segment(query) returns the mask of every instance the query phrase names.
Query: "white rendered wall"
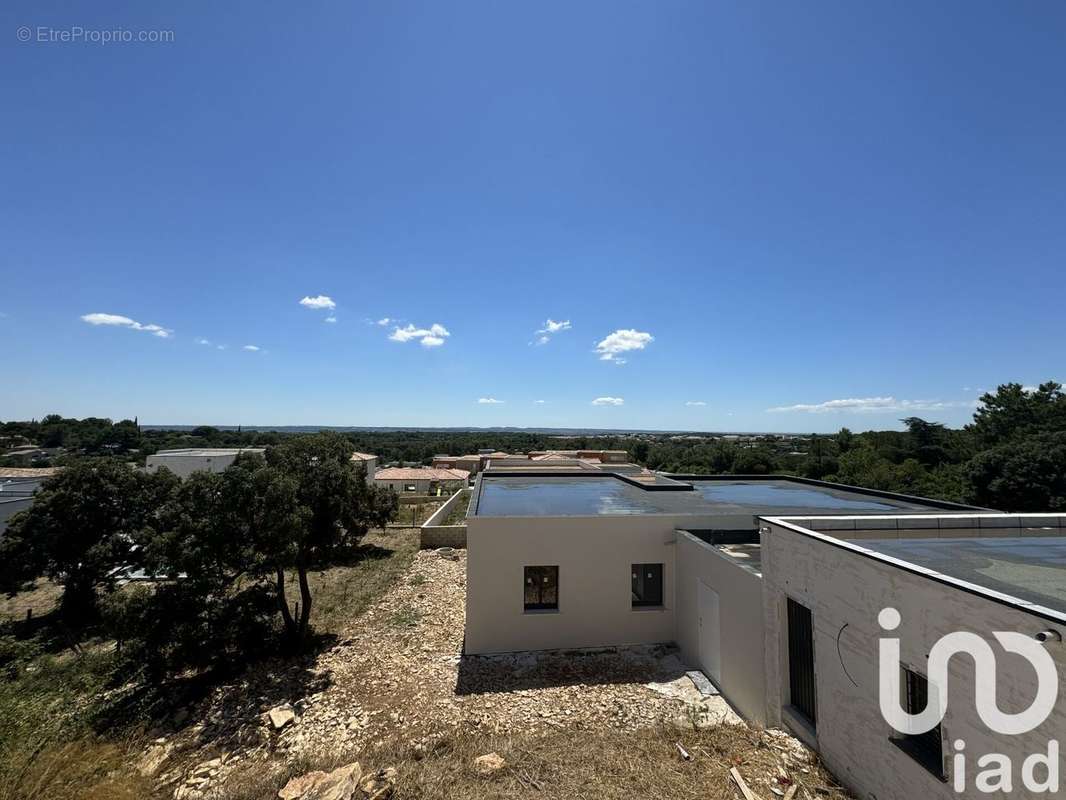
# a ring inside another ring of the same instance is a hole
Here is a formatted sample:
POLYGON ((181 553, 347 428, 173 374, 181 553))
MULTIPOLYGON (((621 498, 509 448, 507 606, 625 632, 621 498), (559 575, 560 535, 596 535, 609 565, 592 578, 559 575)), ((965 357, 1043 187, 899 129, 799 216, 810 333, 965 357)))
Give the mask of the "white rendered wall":
POLYGON ((1066 660, 1063 645, 1048 646, 1059 670, 1060 700, 1051 717, 1032 734, 1000 737, 987 730, 974 709, 974 664, 966 655, 951 660, 947 714, 942 727, 949 780, 942 783, 889 741, 892 731, 880 714, 878 696, 878 643, 883 633, 876 620, 881 609, 894 606, 902 616, 899 635, 903 663, 925 675, 927 654, 935 641, 951 631, 972 631, 989 640, 998 656, 997 690, 1001 710, 1016 712, 1028 706, 1035 693, 1035 671, 1021 656, 1005 654, 989 635, 993 631, 1017 631, 1032 635, 1050 627, 1066 635, 1066 626, 1056 625, 1020 610, 846 550, 774 524, 762 536, 768 724, 783 724, 818 748, 827 766, 860 797, 893 800, 960 797, 952 788, 952 741, 962 738, 967 744, 967 790, 962 797, 1033 797, 1019 783, 1023 757, 1039 751, 1047 752, 1049 738, 1066 739, 1066 660), (818 729, 812 734, 789 712, 785 603, 788 596, 813 610, 818 729), (977 758, 989 753, 1003 753, 1013 757, 1015 788, 1011 795, 977 793, 974 789, 977 758))

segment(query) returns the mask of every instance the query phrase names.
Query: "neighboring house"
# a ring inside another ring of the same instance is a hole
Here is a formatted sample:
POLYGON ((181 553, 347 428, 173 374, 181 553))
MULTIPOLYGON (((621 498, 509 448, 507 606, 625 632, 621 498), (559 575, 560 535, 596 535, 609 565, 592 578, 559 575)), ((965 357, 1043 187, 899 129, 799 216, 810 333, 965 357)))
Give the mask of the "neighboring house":
POLYGON ((378 470, 379 458, 375 455, 359 452, 355 452, 351 457, 351 461, 364 466, 368 482, 371 481, 378 470))
POLYGON ((33 497, 46 479, 57 474, 60 468, 20 468, 0 467, 0 538, 6 529, 8 520, 17 513, 30 507, 33 502, 33 497))
POLYGON ((489 449, 484 449, 475 454, 470 454, 461 456, 437 455, 432 460, 432 467, 442 469, 459 469, 475 475, 481 472, 489 462, 497 459, 514 458, 526 458, 522 456, 512 456, 506 453, 489 449))
POLYGON ((374 477, 374 485, 393 489, 399 494, 434 495, 444 493, 450 493, 468 485, 470 473, 464 470, 452 469, 439 469, 428 467, 413 468, 401 467, 392 467, 379 470, 374 477))
POLYGON ((164 466, 183 480, 196 471, 221 472, 233 463, 240 453, 264 454, 266 448, 190 448, 186 449, 163 450, 146 458, 146 471, 153 473, 164 466))

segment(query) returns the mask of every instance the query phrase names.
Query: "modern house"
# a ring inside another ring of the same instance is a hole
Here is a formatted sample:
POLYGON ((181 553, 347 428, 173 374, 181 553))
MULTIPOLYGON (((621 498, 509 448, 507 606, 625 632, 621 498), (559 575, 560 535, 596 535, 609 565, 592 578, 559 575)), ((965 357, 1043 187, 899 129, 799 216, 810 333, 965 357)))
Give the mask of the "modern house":
POLYGON ((8 520, 18 512, 29 508, 33 502, 33 497, 45 480, 57 474, 61 468, 22 468, 0 467, 0 538, 6 529, 8 520))
MULTIPOLYGON (((580 470, 568 474, 488 468, 475 485, 467 520, 467 597, 465 650, 469 654, 675 642, 685 663, 702 670, 743 716, 759 724, 785 726, 820 752, 838 777, 863 797, 898 800, 957 797, 955 741, 964 739, 974 759, 991 752, 1016 754, 1047 752, 1050 735, 1066 732, 1066 718, 1060 708, 1040 727, 1025 736, 998 738, 983 726, 975 710, 974 670, 953 662, 951 687, 925 667, 931 647, 943 634, 962 629, 993 641, 994 631, 1016 631, 1045 640, 1056 665, 1063 667, 1066 626, 1066 515, 1006 515, 945 502, 787 477, 624 475, 580 470), (879 639, 898 635, 902 652, 898 678, 901 707, 917 713, 928 697, 951 696, 942 725, 923 735, 901 735, 881 715, 879 701, 879 639), (896 608, 902 620, 897 630, 883 630, 879 613, 896 608)), ((1003 706, 1017 712, 1033 699, 1033 669, 1022 658, 1002 657, 995 685, 1003 706)))
POLYGON ((146 470, 151 474, 164 466, 177 476, 184 479, 196 471, 221 472, 231 465, 241 453, 263 454, 266 448, 188 448, 182 449, 162 450, 153 455, 149 455, 146 460, 146 470))
POLYGON ((470 472, 457 469, 437 469, 430 467, 389 467, 377 471, 373 479, 374 485, 391 489, 399 494, 433 495, 443 493, 451 493, 468 485, 470 472))

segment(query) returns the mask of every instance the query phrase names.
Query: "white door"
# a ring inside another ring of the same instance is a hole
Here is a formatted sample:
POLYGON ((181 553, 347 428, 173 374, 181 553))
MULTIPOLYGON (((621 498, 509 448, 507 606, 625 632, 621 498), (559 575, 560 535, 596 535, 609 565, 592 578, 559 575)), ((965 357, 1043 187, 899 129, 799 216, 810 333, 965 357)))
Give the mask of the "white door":
POLYGON ((699 637, 699 655, 701 668, 716 686, 720 685, 721 660, 720 643, 719 594, 702 581, 698 581, 698 615, 699 637))

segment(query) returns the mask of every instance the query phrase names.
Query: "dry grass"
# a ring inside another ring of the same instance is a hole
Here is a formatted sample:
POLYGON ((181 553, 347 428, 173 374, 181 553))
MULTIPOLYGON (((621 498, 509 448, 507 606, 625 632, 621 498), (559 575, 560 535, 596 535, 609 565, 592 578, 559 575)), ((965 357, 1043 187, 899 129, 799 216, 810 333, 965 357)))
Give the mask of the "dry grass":
POLYGON ((773 797, 772 786, 783 792, 791 779, 801 785, 797 797, 842 800, 850 797, 836 786, 829 775, 814 762, 802 770, 786 770, 789 779, 776 783, 785 763, 764 733, 742 726, 724 726, 710 730, 680 732, 666 727, 638 732, 560 731, 546 735, 496 736, 465 734, 442 740, 424 753, 398 742, 386 742, 382 747, 344 756, 332 755, 287 766, 269 774, 260 767, 236 774, 213 794, 210 800, 253 800, 273 796, 288 778, 316 768, 327 770, 358 759, 365 772, 391 766, 398 770, 395 800, 466 800, 535 798, 539 800, 585 798, 600 800, 737 800, 741 794, 729 778, 729 768, 736 767, 759 798, 773 797), (479 776, 472 767, 474 758, 493 751, 505 758, 506 766, 493 776, 479 776), (676 744, 681 743, 692 759, 683 759, 676 744))
MULTIPOLYGON (((352 566, 338 566, 309 575, 314 603, 312 610, 312 623, 316 631, 327 634, 342 635, 349 631, 356 619, 390 588, 402 580, 419 548, 419 536, 417 528, 371 532, 364 538, 363 544, 368 556, 352 566)), ((295 581, 290 579, 290 586, 295 589, 295 581)))
POLYGON ((28 610, 36 618, 42 617, 55 609, 62 594, 62 587, 46 578, 39 578, 32 588, 18 593, 12 596, 0 593, 0 622, 13 621, 18 622, 26 619, 28 610))
POLYGON ((131 749, 124 744, 89 738, 82 738, 70 742, 48 745, 20 765, 13 778, 0 784, 0 800, 136 800, 152 796, 152 783, 130 770, 131 749))

